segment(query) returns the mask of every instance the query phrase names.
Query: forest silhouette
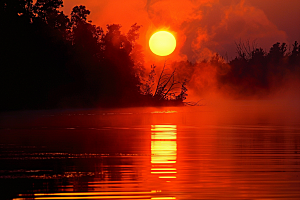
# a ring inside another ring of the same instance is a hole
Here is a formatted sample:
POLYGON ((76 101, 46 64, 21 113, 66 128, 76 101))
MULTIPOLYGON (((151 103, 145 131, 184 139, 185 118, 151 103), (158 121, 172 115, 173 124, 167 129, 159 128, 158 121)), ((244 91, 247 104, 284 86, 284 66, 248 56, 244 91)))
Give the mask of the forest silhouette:
POLYGON ((70 17, 59 10, 63 5, 63 0, 38 0, 34 3, 30 0, 5 0, 0 4, 1 48, 1 101, 0 110, 71 108, 113 107, 136 106, 184 105, 188 90, 188 86, 193 87, 189 82, 193 73, 208 64, 217 69, 217 84, 232 86, 237 93, 242 91, 250 95, 263 91, 269 91, 274 82, 279 85, 288 73, 300 78, 300 51, 299 44, 295 42, 291 51, 287 51, 287 45, 278 43, 274 44, 268 53, 260 48, 251 47, 245 43, 237 44, 238 57, 226 63, 220 56, 216 55, 209 60, 198 63, 182 62, 173 62, 171 67, 175 70, 169 74, 163 72, 156 74, 154 64, 150 74, 146 74, 141 46, 136 43, 139 36, 140 25, 134 24, 126 34, 121 32, 121 25, 115 24, 107 25, 106 31, 87 20, 90 12, 84 5, 73 7, 70 17))

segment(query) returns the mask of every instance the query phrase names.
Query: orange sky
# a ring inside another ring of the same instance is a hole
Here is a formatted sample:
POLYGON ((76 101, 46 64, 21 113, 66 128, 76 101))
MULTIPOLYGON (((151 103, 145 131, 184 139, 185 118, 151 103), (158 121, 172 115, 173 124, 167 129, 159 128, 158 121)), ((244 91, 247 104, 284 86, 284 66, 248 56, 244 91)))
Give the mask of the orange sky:
POLYGON ((218 52, 223 56, 227 54, 230 59, 235 57, 235 41, 244 40, 256 41, 259 47, 263 47, 266 51, 276 42, 286 42, 291 43, 296 40, 300 41, 300 16, 299 12, 300 4, 300 0, 289 0, 285 1, 281 0, 189 0, 185 1, 175 0, 113 0, 109 1, 103 0, 64 0, 64 12, 69 15, 72 8, 76 5, 84 5, 92 12, 89 18, 95 24, 105 28, 106 24, 117 23, 123 25, 123 31, 126 32, 132 24, 137 23, 143 26, 140 32, 140 38, 139 43, 144 46, 144 50, 146 55, 146 61, 156 59, 149 51, 148 41, 152 33, 159 29, 166 29, 172 32, 176 36, 178 44, 176 50, 169 58, 176 60, 187 59, 191 61, 201 60, 209 57, 213 53, 218 52))

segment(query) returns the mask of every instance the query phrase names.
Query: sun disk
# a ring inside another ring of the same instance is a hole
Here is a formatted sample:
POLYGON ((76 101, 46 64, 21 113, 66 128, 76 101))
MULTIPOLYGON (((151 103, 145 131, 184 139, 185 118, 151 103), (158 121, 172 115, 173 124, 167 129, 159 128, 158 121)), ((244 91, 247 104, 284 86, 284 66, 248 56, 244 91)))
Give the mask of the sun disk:
POLYGON ((169 55, 175 50, 176 46, 176 40, 175 38, 170 32, 166 31, 158 31, 152 35, 149 41, 149 46, 152 52, 157 55, 160 56, 165 56, 169 55))

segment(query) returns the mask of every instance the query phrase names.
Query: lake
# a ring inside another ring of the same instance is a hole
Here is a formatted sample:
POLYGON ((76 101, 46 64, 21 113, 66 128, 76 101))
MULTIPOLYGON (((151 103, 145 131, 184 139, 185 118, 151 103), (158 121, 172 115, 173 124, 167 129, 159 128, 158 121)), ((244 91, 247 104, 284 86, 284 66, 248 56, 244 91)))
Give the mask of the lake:
POLYGON ((247 200, 300 199, 300 111, 298 107, 280 102, 256 101, 240 101, 210 105, 173 108, 127 108, 121 109, 29 111, 7 112, 0 114, 0 199, 28 200, 33 199, 153 199, 158 200, 173 199, 182 200, 205 199, 242 199, 247 200))

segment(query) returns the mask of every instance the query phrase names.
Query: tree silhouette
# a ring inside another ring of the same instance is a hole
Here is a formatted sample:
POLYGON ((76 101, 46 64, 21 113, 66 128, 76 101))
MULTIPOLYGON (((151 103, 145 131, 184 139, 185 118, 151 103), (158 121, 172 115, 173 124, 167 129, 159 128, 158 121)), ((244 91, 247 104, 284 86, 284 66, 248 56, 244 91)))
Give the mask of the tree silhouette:
POLYGON ((105 79, 108 87, 107 96, 109 97, 118 104, 128 103, 139 96, 139 78, 136 74, 134 68, 134 62, 130 56, 133 46, 133 39, 129 40, 125 34, 122 34, 120 30, 121 26, 114 24, 107 26, 107 31, 104 36, 102 41, 104 46, 104 72, 106 75, 105 79))
POLYGON ((290 53, 285 43, 276 43, 271 47, 269 53, 249 42, 237 44, 238 57, 226 63, 218 54, 209 61, 197 63, 183 62, 173 62, 171 73, 162 72, 158 78, 155 73, 155 68, 153 64, 148 78, 145 72, 145 64, 142 46, 137 43, 141 26, 134 24, 127 33, 123 33, 119 24, 107 25, 105 30, 93 24, 88 18, 91 12, 83 5, 75 6, 72 10, 71 15, 67 16, 60 10, 63 6, 62 0, 5 0, 0 2, 0 26, 1 30, 0 47, 1 52, 0 57, 1 66, 0 81, 1 99, 0 110, 25 109, 38 109, 66 107, 96 107, 119 106, 160 105, 182 105, 186 97, 190 78, 196 70, 202 71, 210 65, 217 73, 216 80, 219 86, 226 85, 232 87, 238 93, 251 95, 271 90, 273 86, 282 84, 287 74, 293 73, 296 77, 300 78, 300 48, 298 42, 294 43, 290 53), (154 92, 155 79, 159 79, 154 92))
POLYGON ((237 46, 238 56, 233 60, 229 62, 230 67, 230 71, 226 74, 218 76, 218 80, 219 80, 221 84, 227 84, 236 89, 238 93, 250 96, 251 95, 264 95, 269 93, 272 89, 277 88, 282 86, 288 74, 294 71, 294 76, 300 77, 299 69, 300 65, 299 58, 299 49, 298 42, 293 43, 293 48, 291 52, 288 52, 286 43, 276 43, 271 47, 269 52, 265 52, 262 48, 254 48, 251 50, 248 43, 244 44, 240 44, 237 46))

